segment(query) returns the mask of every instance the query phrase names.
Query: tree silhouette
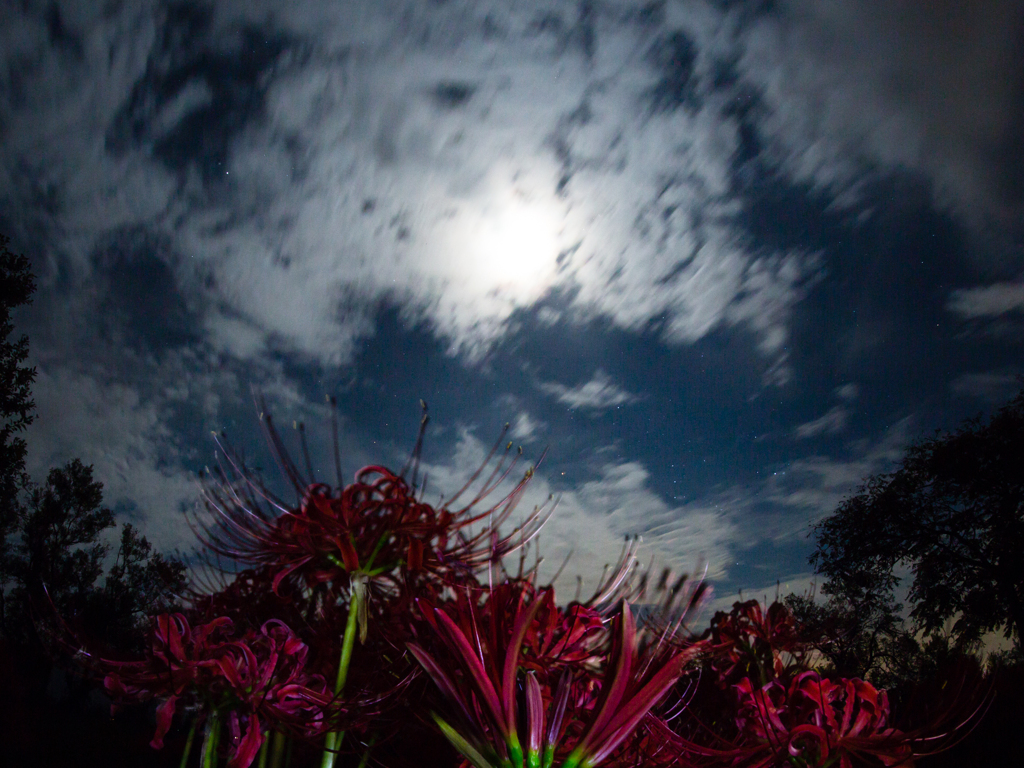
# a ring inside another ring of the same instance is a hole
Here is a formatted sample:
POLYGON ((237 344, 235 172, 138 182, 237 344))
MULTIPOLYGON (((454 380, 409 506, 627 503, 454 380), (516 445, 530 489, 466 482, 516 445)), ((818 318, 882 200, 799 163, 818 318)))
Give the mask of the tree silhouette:
POLYGON ((822 591, 857 603, 887 599, 898 580, 893 571, 900 562, 909 563, 914 578, 907 598, 917 627, 931 633, 941 629, 948 620, 955 619, 951 634, 963 648, 976 643, 985 632, 999 629, 1020 644, 1024 626, 1024 471, 1024 391, 984 422, 979 417, 965 422, 956 432, 934 436, 911 445, 895 471, 871 477, 856 495, 842 502, 834 513, 814 527, 818 547, 810 560, 827 579, 822 591))
POLYGON ((185 590, 187 585, 186 566, 181 560, 154 552, 149 541, 129 522, 122 526, 120 541, 114 563, 109 569, 103 588, 95 591, 87 617, 89 625, 86 630, 90 637, 104 640, 106 645, 122 652, 140 652, 149 626, 149 615, 177 611, 177 599, 185 590))
POLYGON ((92 468, 75 459, 61 468, 51 469, 45 484, 30 490, 20 528, 22 536, 11 558, 11 568, 16 584, 11 594, 10 619, 12 635, 34 637, 33 621, 48 613, 45 607, 51 604, 61 616, 73 621, 82 615, 91 599, 94 586, 103 571, 103 561, 108 552, 108 545, 97 541, 100 535, 115 524, 113 513, 102 505, 102 484, 93 480, 92 468))
POLYGON ((102 586, 98 583, 104 572, 104 562, 111 548, 99 539, 104 532, 115 525, 113 513, 102 504, 102 484, 93 479, 92 468, 75 458, 63 467, 51 470, 44 485, 30 489, 20 527, 21 539, 10 560, 16 586, 11 593, 11 634, 23 642, 41 639, 36 629, 58 619, 69 624, 87 640, 124 653, 138 650, 148 627, 147 615, 174 610, 176 597, 186 589, 186 567, 181 561, 153 552, 151 543, 130 524, 123 524, 117 554, 102 586))
POLYGON ((843 677, 867 679, 880 688, 890 688, 915 676, 920 648, 912 633, 905 626, 899 614, 901 607, 891 595, 870 595, 856 603, 845 597, 833 595, 824 603, 818 602, 812 596, 791 594, 785 597, 785 603, 799 623, 808 646, 821 654, 836 675, 843 677))
POLYGON ((0 632, 4 627, 6 615, 3 587, 9 577, 9 549, 8 538, 17 524, 19 516, 19 494, 28 480, 25 471, 26 442, 18 434, 32 422, 34 404, 30 397, 30 388, 35 376, 35 369, 24 365, 28 352, 28 337, 23 335, 12 342, 9 338, 14 329, 11 314, 12 309, 30 303, 36 285, 25 256, 12 253, 8 248, 9 239, 0 234, 0 632))

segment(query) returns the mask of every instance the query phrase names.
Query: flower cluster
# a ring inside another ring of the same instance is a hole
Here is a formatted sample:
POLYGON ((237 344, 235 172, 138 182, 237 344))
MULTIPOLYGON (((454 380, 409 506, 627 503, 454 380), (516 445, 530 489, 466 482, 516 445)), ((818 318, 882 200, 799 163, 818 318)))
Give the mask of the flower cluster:
POLYGON ((674 732, 658 724, 659 736, 673 746, 672 756, 683 763, 710 766, 742 766, 753 768, 786 765, 819 768, 834 765, 850 768, 854 765, 909 765, 921 740, 921 733, 905 733, 891 726, 887 694, 862 679, 830 678, 811 668, 807 642, 801 638, 800 627, 786 605, 776 602, 764 610, 757 601, 734 604, 732 611, 717 613, 704 637, 706 646, 705 668, 711 675, 712 687, 722 692, 719 696, 707 695, 697 716, 674 732))
POLYGON ((145 660, 132 662, 98 662, 106 672, 103 683, 116 704, 159 699, 156 732, 151 743, 154 748, 160 748, 181 699, 206 714, 209 732, 214 732, 225 716, 230 733, 230 768, 249 768, 264 739, 264 724, 273 723, 276 728, 290 728, 312 737, 323 730, 333 702, 322 676, 309 674, 306 669, 308 649, 284 623, 274 620, 234 638, 232 620, 223 618, 192 628, 184 614, 163 614, 154 619, 150 649, 145 660))
POLYGON ((510 534, 502 531, 533 472, 512 478, 518 457, 500 441, 462 489, 437 507, 423 501, 414 477, 376 465, 358 471, 352 483, 330 486, 303 475, 288 458, 268 416, 264 421, 272 447, 298 498, 292 505, 274 496, 231 450, 225 450, 220 483, 206 488, 208 518, 196 527, 212 563, 230 561, 207 590, 195 590, 189 612, 154 616, 150 646, 143 660, 124 662, 90 659, 116 704, 157 700, 157 727, 151 745, 161 747, 177 711, 189 712, 192 724, 182 765, 187 763, 192 736, 203 725, 202 767, 213 768, 224 753, 230 768, 281 768, 285 738, 314 745, 322 768, 332 768, 343 751, 360 750, 360 765, 385 764, 388 745, 409 741, 409 729, 432 727, 451 764, 481 768, 570 768, 713 765, 754 768, 784 765, 851 768, 856 761, 892 766, 912 760, 920 733, 905 733, 891 726, 887 695, 866 681, 830 678, 814 668, 800 625, 784 605, 751 601, 715 615, 703 636, 692 633, 687 623, 702 601, 707 585, 664 574, 648 595, 649 575, 638 568, 634 538, 589 601, 559 605, 551 586, 538 586, 537 567, 525 568, 525 552, 550 512, 535 508, 510 534), (519 573, 509 574, 503 558, 519 549, 519 573), (645 604, 639 625, 630 604, 645 604))
POLYGON ((447 719, 435 713, 434 719, 459 752, 477 768, 537 768, 595 766, 609 758, 672 687, 701 647, 697 644, 681 652, 661 643, 641 644, 629 605, 623 601, 614 629, 609 630, 593 610, 577 604, 561 610, 555 605, 551 588, 537 592, 531 583, 509 582, 487 596, 481 606, 465 600, 448 610, 432 605, 423 611, 440 647, 433 655, 416 643, 408 646, 443 695, 451 712, 447 719), (524 739, 520 740, 519 725, 525 725, 524 739), (523 690, 524 705, 520 707, 518 691, 523 690))

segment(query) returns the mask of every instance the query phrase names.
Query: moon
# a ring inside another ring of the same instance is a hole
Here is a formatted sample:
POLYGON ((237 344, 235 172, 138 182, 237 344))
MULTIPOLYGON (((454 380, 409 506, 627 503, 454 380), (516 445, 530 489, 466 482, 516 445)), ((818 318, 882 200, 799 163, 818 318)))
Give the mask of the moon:
POLYGON ((483 214, 479 221, 470 245, 482 277, 496 289, 510 294, 518 300, 529 300, 537 297, 547 288, 554 276, 558 247, 558 220, 553 210, 542 203, 522 200, 513 195, 483 214))

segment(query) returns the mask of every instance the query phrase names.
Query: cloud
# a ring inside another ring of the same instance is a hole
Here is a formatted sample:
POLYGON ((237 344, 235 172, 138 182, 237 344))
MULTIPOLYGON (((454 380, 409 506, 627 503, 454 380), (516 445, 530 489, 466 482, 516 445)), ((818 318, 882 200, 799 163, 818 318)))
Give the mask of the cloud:
POLYGON ((860 387, 855 383, 849 383, 839 387, 834 390, 834 394, 842 400, 849 402, 856 400, 860 393, 860 387))
POLYGON ((77 57, 50 43, 44 13, 7 11, 2 49, 23 79, 0 90, 6 133, 0 155, 0 196, 26 235, 45 229, 52 260, 47 278, 68 272, 90 280, 95 245, 115 231, 144 229, 169 241, 163 257, 214 348, 245 360, 283 349, 333 366, 349 362, 382 304, 398 305, 406 321, 425 323, 456 352, 475 360, 506 331, 513 312, 556 290, 572 297, 571 318, 607 317, 619 327, 638 331, 656 320, 669 344, 690 344, 720 326, 748 326, 769 359, 783 354, 790 313, 817 264, 801 253, 752 253, 737 225, 742 209, 731 196, 731 165, 739 145, 739 124, 729 110, 729 98, 709 91, 713 62, 701 45, 726 21, 704 4, 683 23, 651 26, 598 7, 589 38, 578 29, 575 8, 551 9, 545 4, 411 5, 398 22, 386 5, 313 2, 285 7, 277 3, 220 3, 215 14, 197 6, 166 14, 161 4, 133 3, 103 14, 87 3, 61 4, 62 25, 83 44, 77 57), (245 49, 251 67, 228 66, 245 49), (538 26, 541 9, 561 21, 538 26), (30 71, 9 57, 39 62, 30 71))
POLYGON ((849 417, 849 411, 841 406, 835 406, 819 418, 797 426, 793 432, 798 439, 805 439, 818 436, 822 434, 836 434, 845 430, 849 417))
MULTIPOLYGON (((795 427, 794 434, 797 439, 805 439, 818 436, 822 434, 837 434, 845 430, 849 421, 850 409, 843 405, 835 405, 819 418, 795 427)), ((851 403, 856 400, 859 395, 859 386, 855 383, 849 383, 833 389, 833 396, 846 403, 851 403)))
POLYGON ((165 415, 155 402, 144 400, 134 387, 102 381, 94 377, 65 370, 39 368, 33 391, 36 408, 36 421, 29 429, 27 466, 34 479, 41 482, 49 470, 76 457, 93 466, 95 479, 104 485, 104 505, 123 509, 134 522, 140 523, 145 534, 158 549, 191 549, 195 539, 183 520, 183 512, 196 504, 200 495, 198 479, 181 465, 181 457, 165 424, 165 415))
POLYGON ((512 423, 510 435, 513 439, 527 443, 531 442, 537 439, 539 433, 545 429, 547 425, 543 422, 536 419, 527 412, 523 411, 518 414, 512 423))
POLYGON ((982 287, 953 291, 947 304, 947 309, 964 319, 973 319, 987 317, 996 317, 1007 313, 1024 311, 1024 283, 1005 282, 982 287))
MULTIPOLYGON (((521 515, 557 499, 554 511, 541 534, 539 544, 543 560, 541 578, 552 578, 569 553, 573 555, 555 587, 562 599, 570 599, 576 589, 576 575, 582 577, 585 596, 598 585, 605 565, 614 565, 623 552, 625 538, 640 535, 643 540, 640 556, 645 565, 653 555, 658 566, 668 566, 679 572, 697 573, 706 563, 709 578, 724 578, 731 548, 740 535, 733 509, 726 503, 695 503, 674 507, 650 488, 648 469, 638 462, 623 462, 603 464, 593 478, 571 488, 556 487, 541 470, 534 475, 518 508, 521 515)), ((450 495, 484 459, 487 447, 469 431, 463 428, 450 460, 425 466, 434 492, 450 495)), ((521 475, 509 480, 509 485, 494 492, 491 501, 497 501, 521 475)))
POLYGON ((1019 153, 1024 110, 1019 97, 1024 76, 1021 64, 1024 6, 1013 0, 1000 0, 979 5, 950 0, 922 3, 911 0, 842 0, 823 4, 812 0, 781 2, 778 13, 763 15, 739 36, 742 77, 758 86, 767 108, 758 125, 775 159, 793 176, 821 188, 852 193, 848 198, 855 200, 857 185, 871 171, 911 169, 933 182, 936 199, 973 221, 982 210, 983 217, 1020 226, 1024 199, 1019 153))
POLYGON ((636 402, 641 398, 618 387, 600 368, 590 381, 572 388, 553 382, 543 382, 538 385, 540 389, 568 406, 570 410, 583 410, 595 416, 609 409, 623 404, 628 405, 636 402))
POLYGON ((780 534, 788 535, 805 529, 808 521, 813 522, 832 512, 839 503, 871 475, 888 471, 902 457, 910 436, 910 419, 903 419, 888 428, 880 439, 873 443, 858 442, 851 446, 853 455, 849 458, 836 458, 820 455, 807 457, 791 462, 784 473, 775 476, 765 485, 762 498, 766 501, 795 513, 793 528, 780 534))
POLYGON ((981 373, 963 374, 954 379, 950 386, 953 393, 957 395, 975 398, 993 404, 1001 404, 1009 400, 1022 386, 1021 376, 1007 373, 993 372, 981 373))

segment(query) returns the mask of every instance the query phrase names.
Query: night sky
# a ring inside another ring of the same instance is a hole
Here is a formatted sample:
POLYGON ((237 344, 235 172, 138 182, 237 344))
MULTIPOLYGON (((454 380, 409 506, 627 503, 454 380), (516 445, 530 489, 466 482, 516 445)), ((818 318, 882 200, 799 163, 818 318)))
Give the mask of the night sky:
POLYGON ((1024 5, 1017 0, 652 1, 606 0, 218 0, 214 2, 21 1, 0 3, 0 228, 31 261, 39 283, 33 305, 16 313, 17 330, 30 336, 38 419, 28 432, 30 472, 40 481, 47 469, 76 456, 93 465, 108 504, 162 548, 189 550, 194 540, 182 514, 199 498, 198 472, 216 461, 212 431, 222 431, 273 478, 253 396, 258 393, 292 440, 292 422, 305 421, 316 466, 333 478, 327 394, 338 397, 345 475, 370 462, 400 467, 414 444, 423 398, 432 417, 424 452, 429 501, 473 472, 506 423, 529 463, 546 451, 522 511, 554 494, 559 502, 540 545, 550 574, 571 548, 575 554, 558 586, 567 600, 579 572, 590 585, 631 534, 642 534, 641 560, 706 571, 720 597, 805 588, 810 578, 808 529, 869 475, 889 468, 909 441, 993 408, 1017 392, 1024 364, 1024 5))

